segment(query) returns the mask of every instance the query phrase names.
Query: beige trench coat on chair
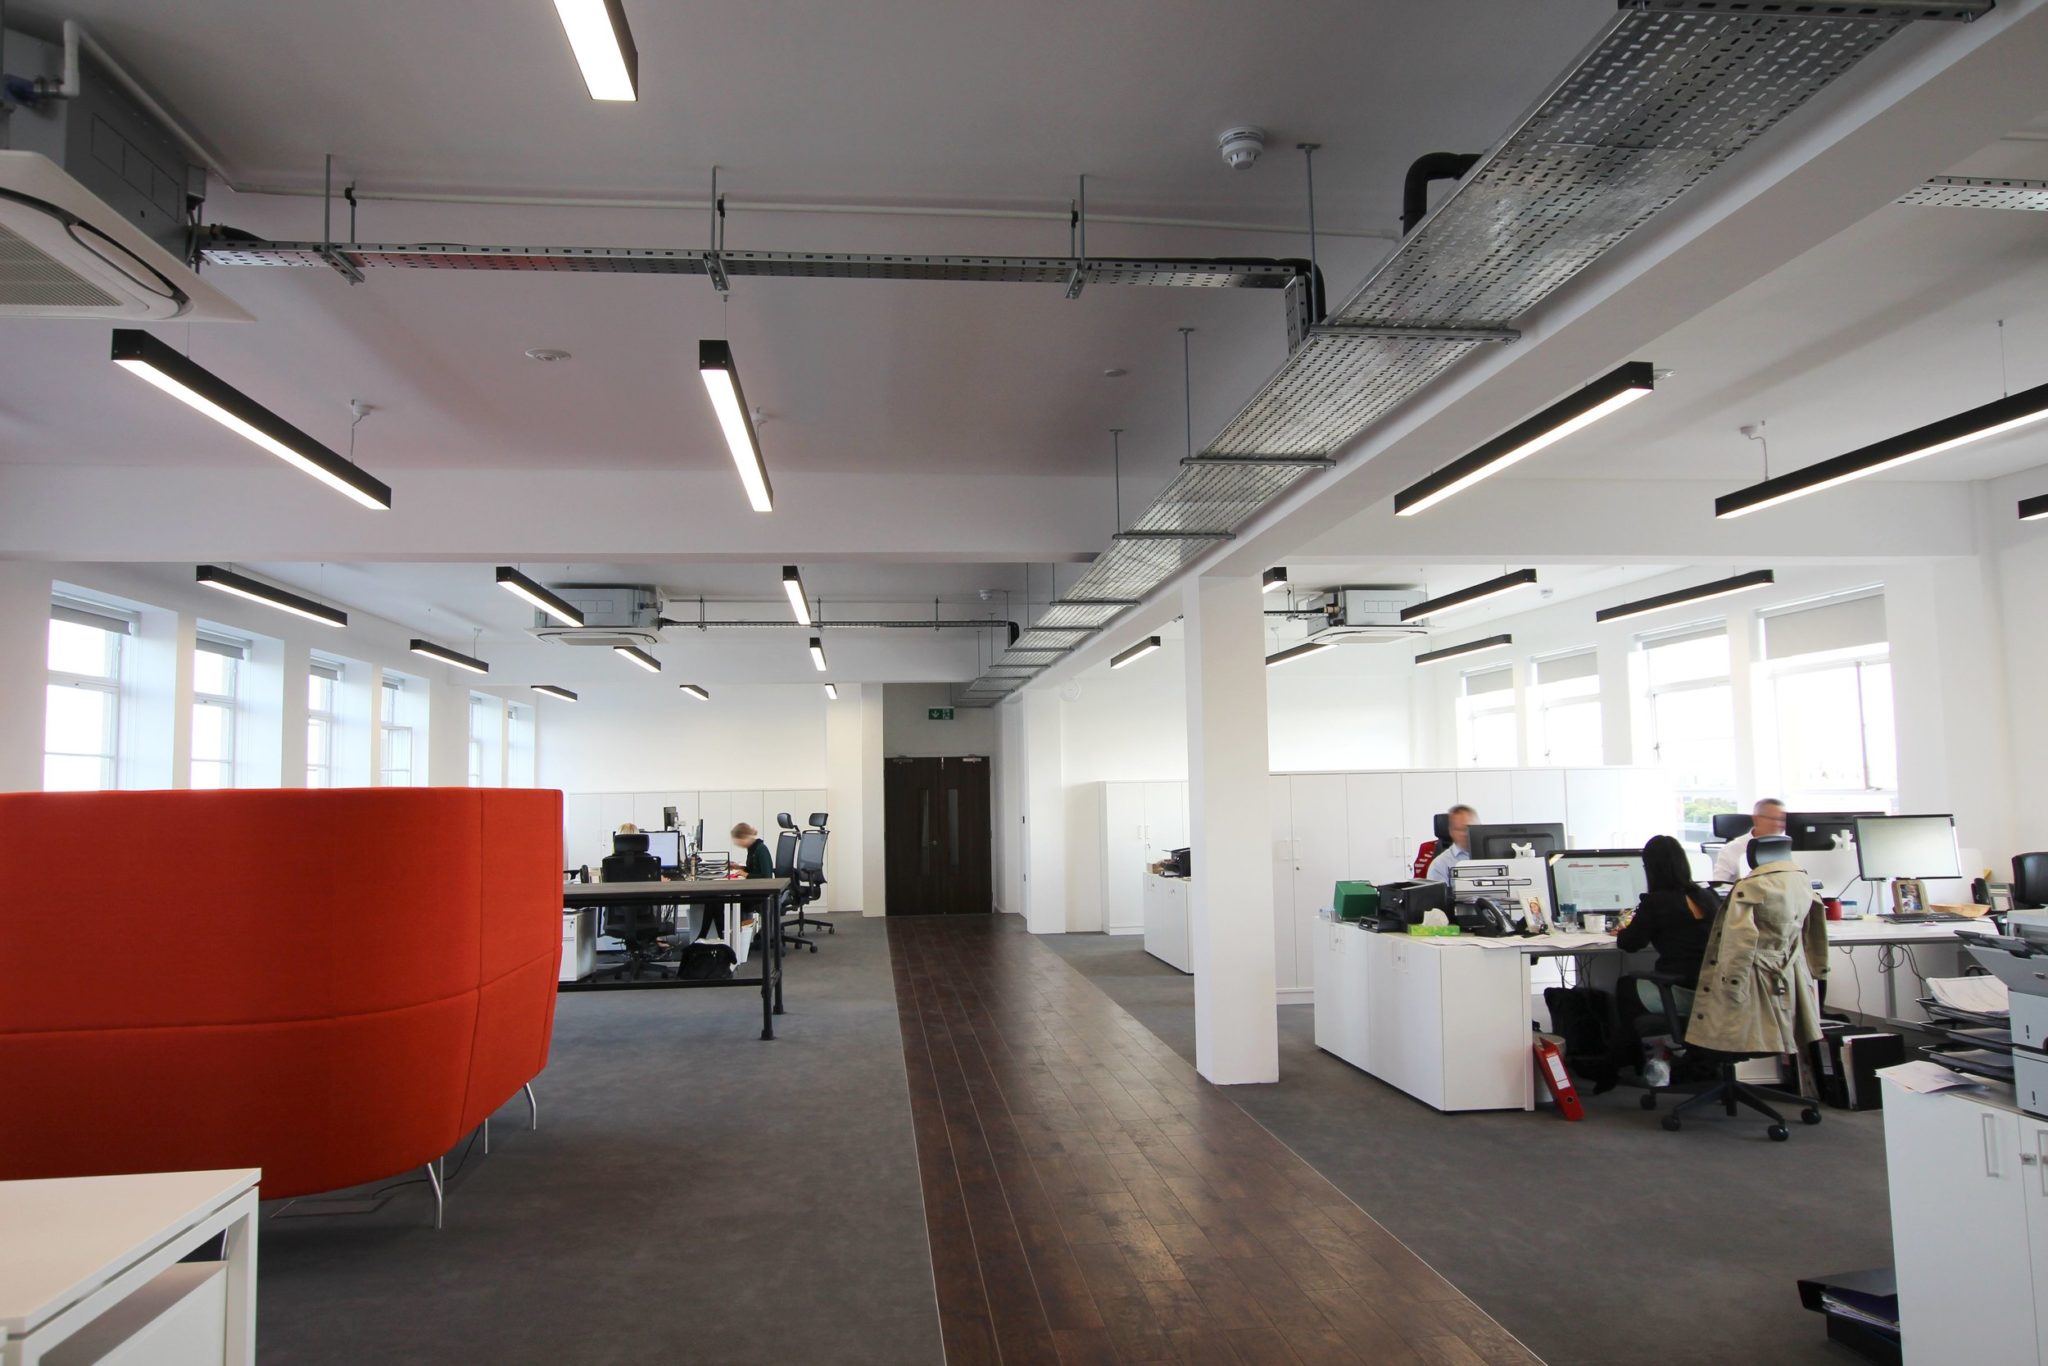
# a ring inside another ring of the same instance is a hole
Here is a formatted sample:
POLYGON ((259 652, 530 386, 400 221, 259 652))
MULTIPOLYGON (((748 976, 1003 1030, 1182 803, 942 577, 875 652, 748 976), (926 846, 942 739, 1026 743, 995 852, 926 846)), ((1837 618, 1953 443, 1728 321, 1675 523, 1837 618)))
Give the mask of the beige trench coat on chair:
POLYGON ((1756 870, 1736 884, 1711 933, 1684 1042, 1689 1045, 1730 1053, 1788 1054, 1821 1037, 1817 982, 1827 974, 1827 929, 1805 872, 1787 861, 1756 870))

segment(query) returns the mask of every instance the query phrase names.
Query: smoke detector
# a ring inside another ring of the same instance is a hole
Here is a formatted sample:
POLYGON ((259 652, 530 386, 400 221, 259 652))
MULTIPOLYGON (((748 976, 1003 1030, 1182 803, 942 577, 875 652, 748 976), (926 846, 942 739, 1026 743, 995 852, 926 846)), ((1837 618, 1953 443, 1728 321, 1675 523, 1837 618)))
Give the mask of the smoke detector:
POLYGON ((1234 170, 1249 169, 1264 151, 1266 135, 1263 129, 1255 126, 1242 125, 1228 128, 1218 137, 1218 149, 1226 164, 1234 170))

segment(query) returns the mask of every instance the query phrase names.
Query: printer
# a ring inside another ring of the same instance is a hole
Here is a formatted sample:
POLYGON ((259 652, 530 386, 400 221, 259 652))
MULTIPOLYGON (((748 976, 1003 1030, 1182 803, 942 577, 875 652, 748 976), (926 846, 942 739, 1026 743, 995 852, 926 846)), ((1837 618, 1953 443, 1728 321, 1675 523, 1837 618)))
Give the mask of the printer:
POLYGON ((2017 1102, 2028 1113, 2048 1119, 2048 910, 2015 910, 2008 915, 2008 934, 1998 936, 1964 931, 1957 936, 1977 962, 2001 980, 2008 989, 2012 1077, 2017 1102))
POLYGON ((1381 931, 1404 933, 1409 926, 1423 924, 1426 913, 1431 910, 1443 911, 1448 918, 1450 907, 1450 888, 1445 882, 1431 880, 1385 882, 1378 886, 1378 921, 1375 928, 1381 931))

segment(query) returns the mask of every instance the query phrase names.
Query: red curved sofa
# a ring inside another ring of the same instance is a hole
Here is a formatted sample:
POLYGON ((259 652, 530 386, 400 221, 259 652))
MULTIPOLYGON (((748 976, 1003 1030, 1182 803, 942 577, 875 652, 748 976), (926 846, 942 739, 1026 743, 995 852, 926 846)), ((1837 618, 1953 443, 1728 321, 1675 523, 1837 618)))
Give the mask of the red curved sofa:
POLYGON ((551 790, 385 789, 0 794, 0 1179, 260 1166, 264 1199, 340 1188, 410 1170, 442 1154, 531 1080, 548 1061, 560 950, 561 795, 551 790))

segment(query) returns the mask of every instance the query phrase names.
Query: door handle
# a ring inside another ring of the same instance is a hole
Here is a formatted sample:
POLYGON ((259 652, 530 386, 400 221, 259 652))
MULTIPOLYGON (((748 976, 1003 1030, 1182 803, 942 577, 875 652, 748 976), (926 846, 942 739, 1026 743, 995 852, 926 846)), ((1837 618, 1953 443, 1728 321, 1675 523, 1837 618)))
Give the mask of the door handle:
POLYGON ((1997 1168, 1996 1157, 1996 1116, 1986 1113, 1980 1117, 1984 1154, 1985 1173, 1989 1178, 1998 1179, 2001 1175, 1997 1168))
POLYGON ((2036 1129, 2035 1140, 2035 1154, 2041 1173, 2041 1193, 2048 1197, 2048 1128, 2036 1129))

